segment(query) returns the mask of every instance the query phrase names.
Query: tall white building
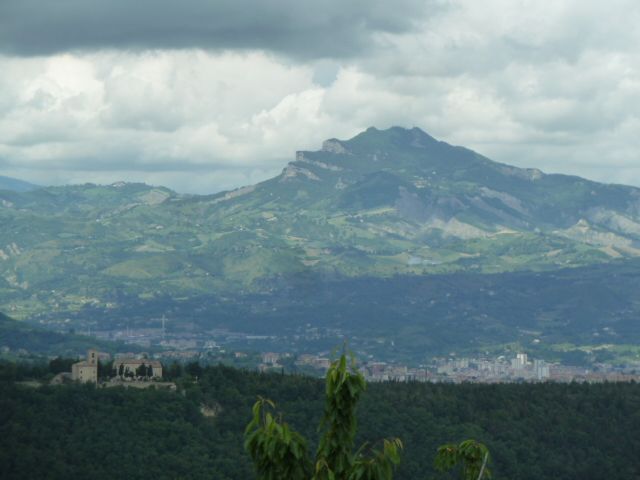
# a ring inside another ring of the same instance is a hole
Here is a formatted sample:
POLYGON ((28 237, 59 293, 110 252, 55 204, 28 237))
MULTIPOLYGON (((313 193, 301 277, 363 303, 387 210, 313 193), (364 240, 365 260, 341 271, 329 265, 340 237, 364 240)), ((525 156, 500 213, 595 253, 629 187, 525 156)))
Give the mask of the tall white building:
POLYGON ((536 379, 541 380, 549 378, 550 375, 549 366, 544 360, 539 360, 535 359, 534 362, 534 368, 536 379))
POLYGON ((516 370, 521 370, 525 369, 528 364, 528 358, 526 353, 518 353, 515 359, 512 359, 511 364, 512 364, 512 368, 516 370))

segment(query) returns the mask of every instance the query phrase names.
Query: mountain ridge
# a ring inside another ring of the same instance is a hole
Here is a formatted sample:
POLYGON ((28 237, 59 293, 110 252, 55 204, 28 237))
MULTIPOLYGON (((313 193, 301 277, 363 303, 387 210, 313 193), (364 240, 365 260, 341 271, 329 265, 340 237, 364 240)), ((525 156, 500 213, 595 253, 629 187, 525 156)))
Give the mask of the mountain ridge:
POLYGON ((544 173, 497 163, 468 149, 441 142, 421 130, 395 127, 383 131, 371 128, 348 140, 327 139, 319 151, 299 151, 278 176, 257 184, 206 196, 176 194, 168 188, 121 182, 107 186, 85 185, 43 188, 25 193, 0 191, 0 219, 5 227, 0 232, 0 308, 19 318, 34 318, 39 315, 60 316, 90 306, 119 305, 122 292, 150 299, 168 295, 187 298, 208 293, 225 295, 240 291, 268 292, 275 279, 307 272, 348 277, 444 274, 460 272, 492 273, 515 271, 543 271, 611 262, 640 255, 640 188, 601 184, 577 177, 544 173))

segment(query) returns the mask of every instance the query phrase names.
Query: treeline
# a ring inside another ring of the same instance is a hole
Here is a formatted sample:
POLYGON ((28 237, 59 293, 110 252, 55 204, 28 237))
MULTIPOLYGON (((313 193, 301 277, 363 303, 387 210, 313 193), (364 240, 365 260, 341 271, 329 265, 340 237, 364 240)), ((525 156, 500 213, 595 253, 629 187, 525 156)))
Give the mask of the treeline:
MULTIPOLYGON (((34 388, 22 385, 6 374, 0 382, 0 478, 191 479, 254 479, 253 469, 243 447, 243 431, 251 417, 251 407, 259 395, 273 399, 289 424, 307 438, 317 438, 317 428, 323 408, 324 382, 310 377, 252 373, 231 368, 190 366, 174 370, 179 388, 177 392, 92 387, 78 385, 34 388)), ((463 385, 388 383, 369 385, 358 408, 359 419, 357 445, 387 437, 399 437, 405 446, 396 478, 410 480, 450 478, 433 470, 433 459, 438 445, 472 437, 486 444, 492 453, 492 470, 496 479, 523 480, 632 479, 640 475, 640 384, 539 384, 463 385)))

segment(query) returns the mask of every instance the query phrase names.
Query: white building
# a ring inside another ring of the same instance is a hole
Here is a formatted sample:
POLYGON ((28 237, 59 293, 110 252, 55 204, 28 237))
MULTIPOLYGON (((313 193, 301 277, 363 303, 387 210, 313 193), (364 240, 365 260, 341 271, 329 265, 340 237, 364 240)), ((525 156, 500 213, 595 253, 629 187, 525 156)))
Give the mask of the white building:
POLYGON ((521 370, 525 368, 528 364, 528 358, 526 353, 517 353, 516 358, 512 360, 512 368, 516 370, 521 370))
POLYGON ((281 356, 279 353, 269 352, 265 352, 267 353, 262 353, 262 363, 273 366, 277 365, 279 360, 281 356))
POLYGON ((541 380, 546 379, 550 377, 550 373, 549 366, 544 360, 539 360, 535 359, 534 362, 534 369, 537 380, 541 380))

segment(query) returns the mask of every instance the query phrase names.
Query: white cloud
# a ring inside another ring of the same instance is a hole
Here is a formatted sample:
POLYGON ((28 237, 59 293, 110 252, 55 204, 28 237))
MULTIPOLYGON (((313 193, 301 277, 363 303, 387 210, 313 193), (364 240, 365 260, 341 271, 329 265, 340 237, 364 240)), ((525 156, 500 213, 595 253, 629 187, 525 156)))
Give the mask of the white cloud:
MULTIPOLYGON (((221 169, 253 169, 273 172, 276 165, 280 169, 293 146, 283 158, 281 148, 274 148, 274 135, 284 138, 288 132, 273 133, 268 131, 283 124, 297 110, 296 123, 304 123, 308 114, 314 113, 304 106, 318 89, 312 82, 313 68, 279 62, 260 52, 211 55, 200 51, 116 53, 77 56, 68 54, 38 60, 7 58, 0 59, 0 67, 13 82, 5 81, 2 98, 6 113, 0 120, 0 165, 3 171, 33 170, 32 179, 47 182, 47 175, 52 175, 52 181, 92 177, 77 172, 95 172, 95 178, 110 178, 116 173, 147 172, 148 178, 165 179, 170 185, 191 190, 190 183, 178 184, 172 181, 175 171, 212 172, 221 169), (302 92, 301 96, 284 108, 287 98, 295 98, 296 92, 302 92), (277 121, 267 126, 269 117, 277 121)), ((233 178, 253 178, 249 171, 233 178)), ((218 185, 210 185, 207 191, 217 190, 218 185)))
POLYGON ((640 94, 640 28, 640 5, 632 1, 588 2, 576 1, 451 0, 415 30, 376 34, 375 47, 351 59, 297 61, 260 51, 208 52, 199 50, 78 53, 35 58, 0 57, 0 173, 43 183, 131 180, 167 185, 181 190, 206 193, 258 181, 277 173, 297 149, 315 149, 327 137, 347 138, 369 126, 420 126, 438 138, 469 147, 502 162, 585 176, 596 180, 640 184, 640 142, 638 138, 640 94))

